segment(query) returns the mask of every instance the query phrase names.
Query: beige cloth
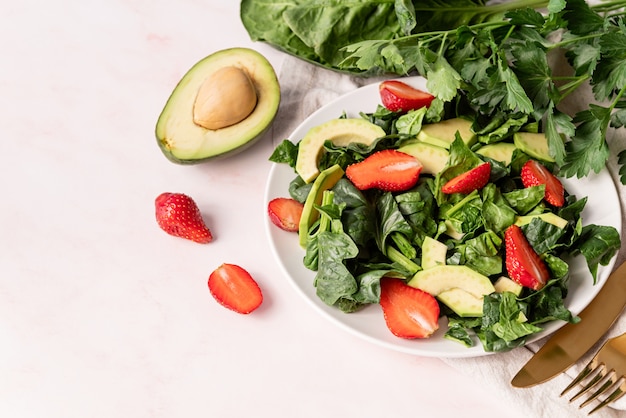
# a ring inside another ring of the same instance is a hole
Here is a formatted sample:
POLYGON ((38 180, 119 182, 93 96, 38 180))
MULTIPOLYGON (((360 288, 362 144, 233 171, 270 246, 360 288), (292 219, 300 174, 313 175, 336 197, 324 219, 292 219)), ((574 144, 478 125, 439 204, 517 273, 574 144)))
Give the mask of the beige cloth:
MULTIPOLYGON (((463 373, 472 377, 476 382, 512 405, 515 409, 532 417, 566 417, 586 416, 589 406, 582 410, 578 408, 579 403, 569 403, 567 397, 560 398, 559 394, 570 383, 572 378, 599 348, 600 342, 580 361, 565 374, 560 375, 543 384, 527 389, 518 389, 511 386, 510 381, 517 372, 536 351, 545 343, 546 338, 526 347, 516 349, 510 352, 466 359, 443 359, 446 363, 463 373)), ((342 95, 364 85, 379 81, 375 79, 364 79, 334 72, 305 62, 289 56, 285 60, 279 73, 282 95, 281 105, 271 133, 271 137, 275 146, 290 135, 293 130, 314 111, 342 95)), ((624 417, 626 408, 626 396, 612 408, 606 408, 592 415, 599 418, 624 417)), ((626 207, 626 193, 617 176, 615 151, 609 163, 610 170, 618 189, 622 207, 626 207)), ((613 336, 626 331, 626 315, 623 315, 606 336, 613 336)), ((622 250, 618 256, 616 267, 626 258, 626 251, 622 250)), ((572 101, 572 106, 576 106, 580 101, 572 101)))

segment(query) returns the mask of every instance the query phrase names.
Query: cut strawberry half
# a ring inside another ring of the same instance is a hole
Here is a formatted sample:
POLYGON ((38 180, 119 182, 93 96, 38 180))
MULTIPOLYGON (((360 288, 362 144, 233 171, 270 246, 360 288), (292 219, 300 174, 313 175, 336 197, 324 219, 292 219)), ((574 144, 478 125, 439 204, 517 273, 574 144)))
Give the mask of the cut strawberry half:
POLYGON ((489 162, 485 162, 453 178, 446 183, 442 188, 442 192, 446 194, 460 193, 465 194, 471 193, 472 191, 481 189, 487 184, 490 178, 491 170, 491 166, 489 162))
POLYGON ((528 160, 523 166, 521 172, 521 179, 524 187, 531 187, 541 185, 545 185, 545 192, 544 199, 550 204, 556 207, 561 207, 564 203, 564 188, 560 180, 555 176, 543 165, 535 160, 528 160))
POLYGON ((298 231, 301 216, 303 211, 304 205, 294 199, 290 198, 279 197, 271 200, 268 204, 268 214, 272 223, 285 231, 294 232, 298 231))
POLYGON ((374 188, 393 192, 406 190, 412 187, 417 183, 423 165, 413 156, 393 149, 387 149, 373 153, 363 161, 351 165, 346 168, 346 176, 358 189, 363 190, 374 188))
POLYGON ((200 243, 207 243, 211 242, 213 238, 201 215, 200 211, 194 200, 190 197, 181 193, 170 193, 166 192, 159 195, 155 200, 155 214, 158 225, 168 234, 200 243))
POLYGON ((380 304, 382 308, 386 324, 390 331, 397 337, 409 339, 426 338, 433 334, 439 327, 438 321, 440 310, 437 300, 430 294, 422 290, 409 286, 400 279, 384 277, 381 281, 381 287, 380 304))
POLYGON ((535 251, 530 244, 523 233, 522 229, 516 225, 511 225, 505 232, 505 260, 506 268, 510 278, 517 283, 525 287, 535 290, 539 290, 546 284, 550 277, 550 273, 545 263, 535 251))
POLYGON ((387 80, 380 83, 379 88, 379 92, 383 106, 389 110, 395 112, 405 112, 429 106, 435 97, 429 93, 417 89, 403 82, 395 80, 387 80))
POLYGON ((263 300, 263 296, 260 288, 257 283, 247 271, 238 265, 224 263, 211 273, 208 280, 208 286, 211 294, 221 305, 238 313, 245 314, 249 314, 260 306, 263 300))

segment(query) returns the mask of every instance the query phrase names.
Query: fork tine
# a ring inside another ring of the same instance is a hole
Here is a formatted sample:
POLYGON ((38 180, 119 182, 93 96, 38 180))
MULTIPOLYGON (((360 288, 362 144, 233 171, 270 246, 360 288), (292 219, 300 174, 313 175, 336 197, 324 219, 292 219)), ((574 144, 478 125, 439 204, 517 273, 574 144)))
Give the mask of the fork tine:
POLYGON ((596 400, 597 404, 587 415, 592 414, 624 396, 626 392, 626 332, 616 337, 609 338, 602 346, 592 359, 562 392, 561 397, 578 384, 583 388, 568 401, 572 402, 586 394, 591 393, 578 407, 582 409, 596 400))
POLYGON ((568 401, 573 402, 588 391, 595 385, 604 378, 605 374, 604 364, 598 365, 596 359, 593 359, 574 380, 562 393, 563 396, 570 388, 577 384, 584 384, 583 387, 568 401), (585 383, 585 379, 590 379, 585 383))
POLYGON ((588 412, 588 416, 603 408, 610 403, 619 399, 626 394, 626 378, 622 376, 618 381, 622 383, 610 394, 601 402, 598 405, 588 412))
POLYGON ((560 396, 564 395, 575 386, 577 385, 593 372, 595 371, 594 367, 592 366, 593 360, 591 360, 582 370, 570 384, 561 392, 560 396))
POLYGON ((586 399, 579 407, 583 408, 594 400, 600 395, 608 391, 608 389, 614 386, 616 380, 612 380, 615 376, 614 370, 611 370, 608 374, 608 379, 601 385, 599 385, 599 388, 586 399))

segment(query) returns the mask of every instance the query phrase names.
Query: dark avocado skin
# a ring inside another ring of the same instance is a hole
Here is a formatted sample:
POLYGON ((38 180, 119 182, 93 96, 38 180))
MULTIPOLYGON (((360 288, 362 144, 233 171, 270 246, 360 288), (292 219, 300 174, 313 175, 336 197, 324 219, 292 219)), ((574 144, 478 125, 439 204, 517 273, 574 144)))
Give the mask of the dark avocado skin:
POLYGON ((271 125, 278 110, 281 94, 277 77, 271 65, 263 55, 249 48, 230 48, 216 52, 199 61, 182 77, 172 92, 159 116, 155 129, 157 143, 164 156, 172 163, 183 165, 193 165, 231 156, 247 149, 262 137, 271 125), (236 66, 246 71, 256 88, 258 101, 254 110, 246 119, 234 125, 221 129, 212 131, 195 125, 192 119, 192 109, 198 89, 204 80, 213 72, 226 66, 236 66))

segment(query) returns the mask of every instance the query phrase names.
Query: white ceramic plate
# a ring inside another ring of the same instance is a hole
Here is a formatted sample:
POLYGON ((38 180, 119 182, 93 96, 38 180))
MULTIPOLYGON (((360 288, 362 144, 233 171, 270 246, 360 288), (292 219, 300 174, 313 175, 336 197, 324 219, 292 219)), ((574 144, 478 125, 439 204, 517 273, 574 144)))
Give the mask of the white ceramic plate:
MULTIPOLYGON (((286 277, 308 304, 336 325, 366 340, 397 351, 423 356, 440 357, 474 357, 488 354, 477 340, 474 347, 468 348, 460 344, 443 338, 447 325, 445 318, 440 321, 440 329, 429 339, 409 340, 396 337, 386 328, 380 305, 371 305, 358 312, 347 314, 322 302, 316 295, 313 283, 315 273, 305 268, 302 262, 304 251, 299 245, 297 234, 283 231, 272 224, 265 215, 267 232, 271 248, 286 277)), ((564 184, 568 191, 580 198, 585 196, 589 198, 583 214, 583 223, 612 226, 621 232, 621 219, 620 204, 615 186, 608 172, 605 170, 599 174, 580 180, 565 180, 564 184)), ((360 112, 373 112, 379 103, 378 82, 360 88, 341 97, 312 114, 291 134, 290 139, 295 142, 299 141, 310 128, 340 116, 344 111, 349 116, 357 117, 360 112)), ((565 305, 575 314, 579 314, 596 295, 612 270, 615 259, 607 266, 598 268, 598 282, 595 286, 582 256, 576 259, 571 267, 570 291, 565 305)), ((265 208, 270 200, 276 197, 288 197, 288 185, 297 176, 287 164, 274 164, 271 169, 265 191, 265 208)), ((561 320, 545 325, 545 329, 527 342, 533 342, 552 333, 565 324, 561 320)), ((418 77, 409 77, 401 80, 426 91, 424 78, 418 77)))

